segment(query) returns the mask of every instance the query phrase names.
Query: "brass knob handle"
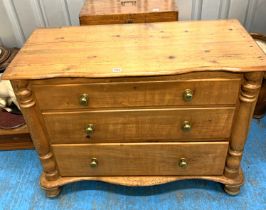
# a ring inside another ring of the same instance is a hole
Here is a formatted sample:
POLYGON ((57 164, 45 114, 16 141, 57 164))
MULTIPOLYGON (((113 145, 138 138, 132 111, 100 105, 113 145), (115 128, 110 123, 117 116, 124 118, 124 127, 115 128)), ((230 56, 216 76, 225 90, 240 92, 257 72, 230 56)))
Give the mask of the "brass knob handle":
POLYGON ((90 164, 91 169, 92 168, 96 168, 98 165, 98 160, 96 158, 92 158, 90 164))
POLYGON ((189 165, 188 164, 185 158, 181 158, 178 165, 179 165, 180 168, 185 168, 189 165))
POLYGON ((184 101, 188 102, 192 100, 193 96, 193 91, 190 89, 186 89, 183 93, 183 97, 184 101))
POLYGON ((182 126, 182 130, 186 132, 190 131, 192 128, 191 123, 188 121, 184 121, 182 126))
POLYGON ((94 127, 96 127, 92 124, 88 124, 85 129, 85 131, 88 136, 92 135, 95 129, 94 127))
POLYGON ((88 106, 89 99, 88 94, 81 94, 79 101, 80 105, 84 106, 88 106))

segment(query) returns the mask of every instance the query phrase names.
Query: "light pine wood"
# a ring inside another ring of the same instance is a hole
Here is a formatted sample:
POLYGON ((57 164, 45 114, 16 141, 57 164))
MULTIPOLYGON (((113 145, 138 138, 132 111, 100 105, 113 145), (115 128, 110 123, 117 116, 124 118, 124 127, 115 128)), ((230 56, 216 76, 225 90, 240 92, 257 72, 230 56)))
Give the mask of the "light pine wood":
POLYGON ((87 145, 71 145, 67 146, 61 145, 52 145, 52 148, 55 155, 61 176, 115 176, 124 175, 128 176, 141 175, 150 175, 154 176, 159 175, 222 175, 224 167, 226 154, 227 154, 228 142, 217 142, 213 143, 205 142, 200 143, 171 143, 137 144, 109 144, 87 145), (182 168, 178 165, 181 158, 185 158, 188 165, 186 168, 182 168), (91 159, 96 158, 98 162, 98 166, 94 168, 90 167, 91 159))
POLYGON ((237 20, 222 20, 221 21, 179 22, 154 23, 144 24, 116 25, 89 26, 79 27, 67 27, 51 29, 39 29, 35 31, 10 65, 3 77, 5 79, 36 79, 60 77, 88 77, 92 78, 138 76, 172 75, 200 71, 229 71, 233 72, 264 71, 266 68, 266 56, 237 20))
MULTIPOLYGON (((232 134, 225 167, 224 175, 229 178, 237 178, 240 174, 240 163, 242 158, 244 146, 246 141, 249 129, 250 124, 253 114, 258 96, 262 81, 263 76, 263 72, 257 72, 255 73, 246 73, 244 83, 242 84, 241 91, 239 97, 240 102, 239 107, 238 113, 233 127, 232 134)), ((225 185, 225 191, 230 194, 234 195, 239 193, 240 189, 240 185, 225 185)))
POLYGON ((86 0, 81 10, 80 15, 80 25, 89 25, 112 24, 135 23, 152 22, 175 21, 178 19, 178 13, 176 4, 176 0, 154 0, 150 1, 144 0, 100 0, 102 1, 94 0, 86 0))
POLYGON ((59 29, 40 29, 34 33, 4 75, 5 79, 11 79, 17 98, 25 118, 43 167, 43 174, 39 182, 50 198, 59 194, 61 185, 82 180, 97 180, 132 186, 144 186, 164 183, 176 180, 197 178, 211 180, 223 183, 226 192, 233 195, 238 194, 243 183, 243 177, 240 164, 247 135, 261 83, 263 72, 266 68, 265 56, 252 39, 238 22, 234 21, 212 21, 126 25, 122 27, 117 25, 63 28, 59 29), (188 103, 182 102, 181 93, 190 84, 195 97, 188 103), (90 96, 89 106, 82 108, 78 106, 79 95, 85 91, 90 96), (89 123, 94 123, 94 133, 87 139, 84 127, 89 123), (183 120, 191 121, 192 130, 186 133, 181 130, 183 120), (179 168, 180 158, 186 158, 187 168, 179 168))
POLYGON ((56 181, 47 181, 43 173, 41 176, 40 181, 40 185, 45 189, 55 189, 64 185, 67 184, 80 181, 97 181, 108 182, 108 183, 121 185, 128 186, 132 186, 136 187, 143 186, 151 186, 163 184, 180 180, 201 179, 209 180, 219 182, 224 184, 237 185, 242 185, 244 181, 244 178, 242 170, 240 172, 240 176, 236 179, 230 179, 222 175, 220 176, 103 176, 71 177, 61 177, 56 181))
POLYGON ((40 102, 39 105, 40 109, 44 110, 61 109, 85 109, 118 108, 150 106, 154 107, 159 106, 182 106, 205 105, 217 105, 236 104, 241 80, 239 79, 227 79, 214 81, 210 79, 199 79, 192 81, 175 81, 163 80, 148 82, 121 82, 103 83, 81 84, 51 85, 38 85, 32 86, 36 96, 36 100, 40 102), (193 99, 188 102, 184 100, 183 95, 186 89, 192 90, 193 94, 193 99), (89 102, 87 106, 80 105, 79 100, 82 94, 87 94, 89 102))
POLYGON ((63 112, 59 113, 50 112, 43 115, 47 130, 51 143, 88 143, 111 142, 123 142, 180 141, 200 141, 203 139, 208 139, 211 141, 219 139, 225 139, 230 137, 233 118, 235 109, 230 107, 225 108, 206 108, 166 109, 145 109, 97 111, 79 112, 63 112), (85 132, 85 127, 89 124, 93 124, 95 130, 89 138, 85 132), (189 121, 192 127, 191 131, 182 131, 183 121, 189 121))
POLYGON ((243 75, 240 73, 229 73, 225 71, 214 72, 208 71, 200 71, 202 72, 197 72, 181 74, 173 75, 152 76, 134 77, 118 77, 112 78, 114 77, 104 78, 90 78, 70 77, 64 78, 60 77, 56 78, 42 79, 31 80, 30 83, 32 89, 36 85, 73 85, 71 84, 79 85, 83 85, 99 83, 110 83, 108 84, 117 83, 122 83, 133 82, 138 83, 149 82, 149 83, 158 81, 162 81, 193 82, 198 82, 202 80, 212 82, 220 81, 233 80, 237 83, 237 80, 243 80, 243 75))
POLYGON ((11 82, 22 112, 29 130, 30 131, 34 146, 37 151, 43 167, 43 171, 45 175, 47 180, 56 180, 59 176, 55 160, 53 154, 50 149, 50 147, 44 125, 41 116, 40 118, 40 113, 32 94, 31 90, 29 86, 29 82, 26 80, 12 80, 11 82))
POLYGON ((230 146, 228 151, 228 155, 225 170, 225 176, 232 178, 236 178, 239 174, 240 164, 246 139, 248 134, 249 126, 253 113, 259 92, 261 85, 263 74, 264 73, 259 72, 255 73, 245 73, 245 80, 241 87, 241 91, 239 97, 240 102, 239 109, 233 128, 230 142, 230 146))

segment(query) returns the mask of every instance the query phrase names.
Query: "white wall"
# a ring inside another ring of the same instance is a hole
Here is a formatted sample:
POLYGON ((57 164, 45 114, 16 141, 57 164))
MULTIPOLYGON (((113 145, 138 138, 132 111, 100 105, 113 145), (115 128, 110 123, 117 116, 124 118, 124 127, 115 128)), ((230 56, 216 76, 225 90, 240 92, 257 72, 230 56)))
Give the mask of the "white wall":
MULTIPOLYGON (((78 15, 84 1, 85 0, 0 0, 0 44, 3 44, 8 47, 21 47, 27 38, 36 27, 54 27, 68 25, 79 25, 78 15)), ((250 31, 255 32, 266 33, 266 0, 176 0, 179 8, 179 16, 180 20, 213 19, 238 18, 244 26, 250 31)))

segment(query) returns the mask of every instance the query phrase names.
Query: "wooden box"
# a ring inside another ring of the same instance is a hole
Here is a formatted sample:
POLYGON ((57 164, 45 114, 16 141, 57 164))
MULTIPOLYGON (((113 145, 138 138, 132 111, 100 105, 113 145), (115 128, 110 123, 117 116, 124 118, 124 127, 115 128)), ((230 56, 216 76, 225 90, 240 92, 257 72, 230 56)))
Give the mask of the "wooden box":
POLYGON ((90 25, 111 24, 134 23, 157 22, 174 21, 178 20, 178 12, 175 0, 168 0, 164 1, 156 0, 103 0, 86 0, 82 9, 80 13, 80 25, 90 25))

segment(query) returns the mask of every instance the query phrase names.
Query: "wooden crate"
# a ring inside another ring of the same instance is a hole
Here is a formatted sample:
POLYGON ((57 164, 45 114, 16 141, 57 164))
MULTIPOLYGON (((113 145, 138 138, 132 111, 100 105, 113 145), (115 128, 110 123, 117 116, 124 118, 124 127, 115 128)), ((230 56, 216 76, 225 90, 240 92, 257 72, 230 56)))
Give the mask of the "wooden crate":
POLYGON ((164 1, 156 0, 116 0, 118 1, 112 0, 86 0, 81 10, 80 15, 80 25, 91 25, 112 24, 135 23, 155 22, 178 21, 178 12, 175 0, 168 0, 164 1))

